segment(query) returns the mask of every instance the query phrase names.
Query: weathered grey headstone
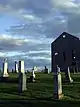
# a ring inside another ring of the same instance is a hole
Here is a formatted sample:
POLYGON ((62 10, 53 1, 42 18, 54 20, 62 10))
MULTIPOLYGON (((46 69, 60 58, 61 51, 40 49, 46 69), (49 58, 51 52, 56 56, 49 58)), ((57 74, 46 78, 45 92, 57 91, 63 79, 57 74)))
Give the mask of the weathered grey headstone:
POLYGON ((34 68, 32 71, 32 76, 35 78, 34 68))
POLYGON ((27 90, 26 85, 26 75, 24 71, 24 61, 19 61, 19 92, 21 93, 23 91, 27 90))
POLYGON ((3 75, 1 76, 5 77, 9 77, 8 70, 8 66, 7 59, 5 59, 3 65, 3 75))
POLYGON ((15 62, 15 72, 18 73, 19 72, 18 69, 18 65, 16 61, 15 62))
POLYGON ((26 85, 26 74, 24 73, 19 72, 19 91, 20 93, 27 90, 26 85))
POLYGON ((58 99, 61 99, 63 97, 62 90, 62 82, 60 69, 57 65, 56 70, 56 72, 54 72, 54 97, 58 99))
POLYGON ((31 78, 32 80, 30 81, 35 82, 35 76, 34 69, 32 69, 32 74, 31 78))
POLYGON ((24 67, 24 61, 19 61, 19 72, 24 73, 25 72, 24 67))
POLYGON ((65 76, 66 82, 68 82, 73 83, 73 79, 71 77, 70 73, 70 69, 69 66, 66 72, 65 71, 65 76))
POLYGON ((37 71, 37 67, 35 65, 32 70, 32 75, 35 80, 35 72, 37 71))
POLYGON ((30 82, 35 82, 35 76, 36 78, 35 74, 35 71, 37 71, 37 66, 33 66, 32 72, 32 76, 30 76, 30 82))

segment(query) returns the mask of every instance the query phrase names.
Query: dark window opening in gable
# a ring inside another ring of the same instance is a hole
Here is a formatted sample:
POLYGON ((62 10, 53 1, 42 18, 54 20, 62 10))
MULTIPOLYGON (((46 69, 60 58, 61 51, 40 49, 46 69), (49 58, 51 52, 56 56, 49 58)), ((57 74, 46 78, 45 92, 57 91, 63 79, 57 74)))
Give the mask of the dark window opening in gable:
POLYGON ((72 64, 72 66, 76 66, 76 62, 72 62, 71 66, 72 64))
POLYGON ((63 54, 63 60, 66 61, 66 55, 64 51, 63 54))
POLYGON ((75 50, 72 50, 72 60, 75 60, 76 56, 75 58, 75 50))

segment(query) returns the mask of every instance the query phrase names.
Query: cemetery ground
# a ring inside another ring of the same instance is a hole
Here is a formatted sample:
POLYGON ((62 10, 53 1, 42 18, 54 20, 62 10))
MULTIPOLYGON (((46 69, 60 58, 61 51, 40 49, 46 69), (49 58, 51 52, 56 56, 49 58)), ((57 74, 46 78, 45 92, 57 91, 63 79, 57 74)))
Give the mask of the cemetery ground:
MULTIPOLYGON (((9 79, 6 81, 8 82, 0 83, 0 107, 5 107, 3 106, 9 107, 7 106, 16 107, 14 106, 23 107, 27 107, 25 106, 32 107, 39 107, 43 106, 50 107, 48 106, 61 107, 59 106, 64 107, 80 107, 80 74, 75 74, 74 76, 71 72, 71 75, 74 81, 75 82, 71 84, 69 83, 65 83, 64 80, 64 73, 62 73, 63 87, 63 92, 64 96, 63 99, 59 100, 54 99, 53 96, 54 89, 53 82, 53 73, 46 74, 42 73, 35 73, 36 75, 36 81, 33 83, 27 83, 27 90, 21 94, 18 93, 18 83, 17 79, 18 75, 17 73, 10 73, 9 79)), ((25 74, 27 75, 27 77, 31 75, 31 73, 25 74)))

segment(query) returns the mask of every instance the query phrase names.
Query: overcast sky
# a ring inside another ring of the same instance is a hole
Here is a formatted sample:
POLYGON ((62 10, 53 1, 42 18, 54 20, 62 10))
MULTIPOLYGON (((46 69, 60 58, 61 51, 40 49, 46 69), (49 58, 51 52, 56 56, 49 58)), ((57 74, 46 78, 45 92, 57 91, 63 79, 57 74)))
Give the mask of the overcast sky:
POLYGON ((79 37, 80 33, 80 0, 0 0, 0 66, 2 66, 2 61, 3 63, 4 58, 8 57, 9 66, 10 68, 14 68, 14 61, 24 60, 25 62, 25 67, 26 69, 30 68, 34 65, 36 65, 39 67, 44 67, 45 65, 48 67, 50 67, 50 63, 51 59, 50 54, 50 46, 52 41, 57 37, 64 31, 68 32, 74 35, 79 37))

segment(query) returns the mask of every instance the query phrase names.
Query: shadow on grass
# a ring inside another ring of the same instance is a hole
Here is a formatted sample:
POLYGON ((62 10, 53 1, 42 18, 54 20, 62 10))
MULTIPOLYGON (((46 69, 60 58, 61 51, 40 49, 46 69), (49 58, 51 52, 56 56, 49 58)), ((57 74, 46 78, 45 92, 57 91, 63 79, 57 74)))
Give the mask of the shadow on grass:
POLYGON ((19 79, 17 78, 13 78, 5 77, 7 78, 3 77, 0 77, 0 83, 9 83, 14 84, 19 82, 19 79))
POLYGON ((43 99, 33 99, 29 100, 6 100, 0 101, 0 107, 9 107, 7 106, 16 107, 14 106, 23 107, 42 107, 40 106, 45 107, 45 106, 48 107, 80 107, 80 101, 76 101, 64 100, 57 100, 51 99, 53 100, 45 99, 47 100, 43 99))

